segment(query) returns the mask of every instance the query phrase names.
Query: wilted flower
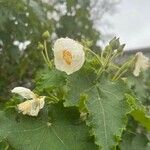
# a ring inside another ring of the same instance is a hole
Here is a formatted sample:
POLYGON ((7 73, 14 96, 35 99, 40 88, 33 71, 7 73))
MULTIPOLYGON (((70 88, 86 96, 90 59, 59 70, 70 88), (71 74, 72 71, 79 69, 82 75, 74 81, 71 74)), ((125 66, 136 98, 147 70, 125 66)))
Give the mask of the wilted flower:
POLYGON ((21 96, 26 99, 27 99, 26 101, 21 103, 18 105, 17 106, 19 111, 23 113, 24 115, 26 114, 32 116, 37 116, 41 108, 42 109, 44 106, 45 100, 44 102, 45 96, 39 96, 35 94, 29 89, 22 87, 16 87, 12 90, 10 91, 13 93, 15 93, 21 96))
POLYGON ((69 75, 76 71, 80 69, 84 63, 85 59, 85 54, 83 48, 83 46, 79 43, 69 38, 61 38, 57 40, 56 41, 54 44, 54 50, 53 48, 54 54, 54 59, 55 67, 59 70, 64 71, 69 75))
POLYGON ((149 58, 145 56, 144 56, 142 52, 138 52, 137 54, 136 52, 136 58, 135 67, 133 73, 134 76, 139 76, 139 73, 143 70, 145 70, 149 68, 150 66, 149 58))

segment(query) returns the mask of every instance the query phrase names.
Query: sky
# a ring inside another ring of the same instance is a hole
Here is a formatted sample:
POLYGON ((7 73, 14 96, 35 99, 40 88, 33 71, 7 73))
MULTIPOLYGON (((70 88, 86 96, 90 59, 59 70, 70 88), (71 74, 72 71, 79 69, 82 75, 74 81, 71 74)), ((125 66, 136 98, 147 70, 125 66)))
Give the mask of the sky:
POLYGON ((124 43, 126 43, 126 45, 125 49, 127 50, 139 48, 150 47, 150 0, 123 0, 119 3, 117 7, 117 11, 114 15, 110 16, 110 15, 106 17, 112 26, 111 29, 111 31, 115 36, 120 37, 120 41, 124 43))

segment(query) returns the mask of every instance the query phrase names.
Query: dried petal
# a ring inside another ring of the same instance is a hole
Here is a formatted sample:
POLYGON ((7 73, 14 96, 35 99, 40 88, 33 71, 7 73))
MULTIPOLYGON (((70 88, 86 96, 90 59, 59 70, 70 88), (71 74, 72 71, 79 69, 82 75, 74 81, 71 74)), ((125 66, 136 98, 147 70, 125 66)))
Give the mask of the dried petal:
POLYGON ((12 90, 10 91, 13 93, 15 93, 23 97, 23 98, 30 99, 34 99, 36 96, 30 89, 22 87, 16 87, 12 90))
POLYGON ((135 66, 133 73, 134 76, 139 76, 140 72, 144 70, 147 70, 150 66, 149 58, 145 56, 144 56, 142 52, 138 52, 136 55, 136 59, 135 66))

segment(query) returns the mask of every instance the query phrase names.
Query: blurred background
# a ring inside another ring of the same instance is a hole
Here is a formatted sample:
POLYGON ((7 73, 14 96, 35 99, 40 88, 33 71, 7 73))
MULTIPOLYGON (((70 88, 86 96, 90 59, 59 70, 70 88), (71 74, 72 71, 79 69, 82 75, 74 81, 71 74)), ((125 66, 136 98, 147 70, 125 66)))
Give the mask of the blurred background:
POLYGON ((126 43, 125 51, 128 51, 124 54, 128 55, 132 54, 139 50, 143 51, 147 56, 150 52, 150 29, 149 31, 150 23, 149 19, 150 17, 150 1, 132 0, 133 1, 127 0, 0 0, 0 99, 7 95, 10 89, 15 86, 24 86, 30 88, 33 84, 33 80, 38 73, 38 70, 44 68, 44 62, 39 51, 37 49, 38 42, 42 40, 41 36, 44 31, 48 30, 51 36, 48 47, 50 53, 51 51, 51 45, 58 37, 69 37, 81 41, 81 39, 92 41, 92 45, 91 48, 98 52, 105 46, 107 42, 115 36, 120 38, 121 42, 126 43))
POLYGON ((106 15, 104 18, 104 20, 108 20, 110 26, 107 27, 109 28, 104 28, 104 34, 107 33, 111 33, 114 35, 121 38, 120 39, 121 41, 126 43, 126 45, 125 49, 127 50, 149 48, 150 46, 150 5, 150 1, 132 0, 133 1, 127 0, 121 0, 116 7, 116 13, 113 15, 106 15))

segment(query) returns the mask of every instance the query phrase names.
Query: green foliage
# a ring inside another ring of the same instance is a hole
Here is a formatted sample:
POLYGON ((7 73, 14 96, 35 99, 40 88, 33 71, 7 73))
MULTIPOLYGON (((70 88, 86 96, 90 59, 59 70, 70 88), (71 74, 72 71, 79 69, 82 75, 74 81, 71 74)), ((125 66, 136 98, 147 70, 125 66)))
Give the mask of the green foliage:
POLYGON ((83 93, 94 85, 94 83, 96 76, 94 72, 93 74, 93 71, 89 69, 85 66, 85 67, 80 70, 80 71, 75 73, 71 75, 67 78, 67 84, 68 94, 66 95, 64 104, 66 107, 69 106, 77 106, 78 104, 78 100, 79 102, 80 97, 82 94, 83 93))
POLYGON ((121 149, 122 150, 149 150, 150 148, 149 142, 146 136, 142 134, 143 135, 139 134, 135 134, 135 135, 131 133, 127 133, 123 135, 123 139, 120 147, 121 149))
POLYGON ((128 84, 131 89, 132 89, 136 96, 137 96, 138 100, 142 102, 142 104, 147 105, 149 105, 150 103, 150 71, 149 69, 147 70, 142 73, 141 73, 139 77, 135 77, 129 73, 128 78, 128 84))
POLYGON ((93 41, 93 46, 95 46, 97 41, 98 40, 100 36, 98 31, 94 28, 93 23, 93 21, 91 20, 89 8, 90 4, 90 0, 83 1, 81 0, 66 0, 66 2, 64 1, 61 3, 64 4, 66 3, 67 7, 67 13, 64 15, 62 15, 59 21, 61 27, 57 28, 56 26, 56 32, 59 37, 63 37, 67 36, 71 38, 77 39, 77 40, 81 41, 81 38, 86 38, 93 41))
POLYGON ((0 101, 0 149, 31 150, 37 149, 46 150, 93 150, 100 149, 105 150, 116 149, 147 150, 150 148, 148 144, 149 140, 147 136, 150 129, 149 102, 150 94, 150 78, 149 73, 144 73, 139 77, 136 78, 130 75, 124 74, 132 67, 135 62, 135 56, 120 66, 114 63, 114 59, 122 54, 125 45, 120 43, 118 38, 113 38, 100 54, 93 52, 99 50, 96 44, 100 35, 94 27, 89 12, 90 0, 84 1, 71 0, 61 1, 57 0, 53 3, 42 3, 41 0, 0 0, 0 16, 1 20, 0 25, 0 41, 2 41, 2 50, 0 53, 1 72, 0 77, 0 94, 5 95, 2 102, 2 98, 0 101), (53 60, 51 43, 54 39, 53 36, 55 32, 56 37, 63 37, 67 36, 76 39, 81 42, 84 46, 86 61, 83 67, 78 71, 68 76, 63 72, 61 72, 54 67, 53 60), (17 96, 7 100, 8 90, 17 85, 25 85, 32 88, 32 80, 36 75, 34 92, 40 96, 46 96, 45 102, 45 106, 39 113, 37 117, 26 116, 18 112, 17 105, 20 101, 17 96), (29 39, 32 43, 22 52, 12 43, 17 40, 23 42, 29 39), (66 6, 66 12, 61 15, 62 11, 58 9, 59 4, 66 6), (44 54, 46 62, 49 68, 45 67, 41 58, 41 54, 44 54), (49 13, 57 15, 47 17, 49 13), (126 81, 122 80, 121 77, 126 77, 126 81))
POLYGON ((124 97, 124 94, 128 92, 128 91, 125 84, 121 81, 117 82, 119 83, 112 82, 105 78, 102 78, 100 83, 98 84, 94 87, 87 91, 89 96, 88 99, 88 104, 89 117, 86 121, 89 127, 90 125, 92 132, 92 133, 95 137, 95 143, 100 146, 103 150, 111 149, 116 146, 121 137, 122 132, 125 127, 126 127, 127 119, 126 115, 130 112, 130 108, 127 103, 124 97))
MULTIPOLYGON (((89 55, 87 55, 87 60, 84 66, 77 72, 69 76, 65 76, 65 81, 62 86, 66 85, 65 97, 63 97, 65 107, 69 108, 73 106, 77 107, 80 113, 80 117, 81 121, 85 121, 87 126, 89 127, 89 134, 94 137, 95 144, 101 149, 107 150, 118 147, 119 142, 123 139, 123 141, 121 144, 121 150, 123 144, 126 143, 126 140, 123 133, 123 138, 122 136, 123 130, 126 134, 126 132, 136 132, 130 130, 134 130, 127 128, 128 122, 129 124, 128 118, 133 117, 137 124, 135 130, 141 125, 146 128, 146 132, 149 130, 149 123, 150 119, 147 113, 147 111, 138 99, 139 97, 133 88, 133 85, 137 79, 132 80, 127 77, 126 81, 119 79, 123 74, 124 70, 131 66, 134 60, 133 58, 123 65, 123 67, 118 67, 112 63, 112 59, 121 54, 119 50, 116 55, 116 53, 114 50, 121 46, 120 43, 116 47, 112 46, 112 40, 107 46, 101 56, 95 57, 95 54, 89 52, 89 55), (115 69, 118 69, 117 73, 109 74, 111 66, 115 66, 115 69), (115 80, 111 81, 111 77, 113 80, 115 75, 115 80), (104 68, 99 70, 99 67, 103 67, 104 68), (99 75, 99 71, 101 71, 100 78, 99 75), (99 59, 103 60, 104 62, 99 61, 99 59)), ((49 81, 48 79, 55 81, 56 84, 61 83, 56 81, 57 76, 54 72, 54 78, 49 77, 52 75, 44 75, 48 77, 41 80, 45 80, 49 81)), ((142 130, 138 137, 133 139, 133 145, 145 134, 142 130)), ((147 148, 148 138, 145 144, 143 140, 139 144, 139 148, 143 146, 143 147, 147 148)), ((47 89, 49 89, 53 82, 51 84, 47 84, 47 89)), ((114 43, 118 41, 118 39, 114 39, 114 43)), ((37 83, 37 87, 39 86, 37 83)), ((39 87, 42 89, 43 87, 39 87)))
POLYGON ((36 83, 36 87, 37 85, 36 91, 43 92, 41 91, 46 91, 56 88, 64 86, 66 83, 66 78, 67 78, 65 73, 59 71, 55 69, 51 70, 47 70, 43 72, 41 72, 43 73, 39 75, 41 76, 38 75, 36 81, 37 81, 36 83))
POLYGON ((25 149, 31 150, 35 149, 44 150, 54 149, 57 150, 61 149, 64 150, 68 149, 72 150, 76 150, 76 149, 80 150, 87 149, 91 150, 96 150, 97 148, 92 141, 92 138, 89 137, 87 128, 84 123, 80 122, 79 119, 79 114, 76 108, 68 108, 70 109, 63 108, 62 104, 58 104, 56 105, 51 105, 47 110, 45 109, 37 118, 33 118, 20 115, 17 114, 13 112, 0 112, 0 119, 1 123, 0 134, 0 138, 6 137, 6 138, 11 146, 16 149, 27 150, 25 149))
POLYGON ((66 84, 66 78, 67 78, 66 74, 55 69, 51 70, 49 70, 45 69, 41 74, 40 70, 37 74, 36 81, 35 79, 36 84, 36 88, 35 89, 36 93, 41 94, 46 95, 49 102, 50 103, 56 103, 63 100, 65 96, 65 94, 67 90, 65 86, 66 84), (40 77, 39 75, 40 73, 40 77))
POLYGON ((66 0, 67 1, 54 0, 53 2, 47 3, 42 2, 42 0, 0 0, 0 54, 0 96, 8 95, 8 89, 9 89, 17 85, 23 85, 29 87, 33 87, 32 81, 38 69, 43 67, 43 60, 39 58, 41 57, 41 53, 37 49, 38 42, 42 40, 41 36, 45 30, 49 30, 50 36, 48 46, 49 54, 51 57, 51 42, 58 37, 63 37, 67 36, 76 39, 81 40, 81 38, 88 39, 93 41, 93 47, 96 47, 99 51, 99 47, 95 46, 97 42, 100 38, 99 32, 94 28, 93 23, 90 17, 89 6, 91 1, 82 1, 72 0, 74 1, 66 0), (12 43, 16 40, 23 43, 28 40, 32 43, 24 50, 19 50, 19 48, 12 43), (63 10, 60 9, 60 5, 66 6, 67 7, 63 10), (62 11, 67 11, 63 14, 62 11))
POLYGON ((148 101, 149 91, 148 93, 147 87, 143 80, 143 77, 139 76, 141 77, 136 78, 132 76, 129 76, 128 81, 129 79, 129 84, 131 85, 129 85, 133 90, 139 100, 144 104, 148 101))
POLYGON ((143 109, 135 109, 137 110, 133 110, 131 113, 131 114, 136 121, 137 121, 144 127, 149 131, 150 131, 150 116, 145 113, 147 112, 143 109))
POLYGON ((131 111, 130 113, 133 118, 137 121, 144 127, 149 131, 150 129, 150 117, 147 113, 146 109, 145 108, 140 102, 141 101, 136 101, 136 98, 126 94, 127 101, 130 106, 131 110, 131 111))
MULTIPOLYGON (((131 108, 132 108, 131 115, 136 122, 137 120, 138 125, 137 128, 133 127, 138 130, 139 126, 141 128, 141 126, 145 128, 139 131, 141 132, 139 133, 146 135, 144 134, 149 134, 150 126, 150 118, 149 103, 150 97, 149 93, 150 89, 149 82, 150 81, 149 70, 148 70, 144 72, 138 77, 136 77, 136 78, 130 75, 129 74, 128 81, 129 87, 130 87, 135 95, 134 97, 130 96, 128 96, 128 98, 131 108), (136 99, 138 100, 135 100, 136 99)), ((134 132, 133 129, 130 131, 134 132)))
POLYGON ((1 140, 0 143, 0 149, 5 150, 13 150, 10 146, 8 142, 5 140, 1 140))
POLYGON ((30 0, 31 1, 25 0, 0 0, 0 16, 1 20, 0 25, 0 41, 2 41, 2 50, 0 54, 0 65, 1 63, 0 70, 1 70, 0 77, 0 81, 3 81, 4 84, 2 93, 0 91, 0 95, 5 95, 5 91, 7 94, 7 86, 11 87, 15 85, 16 84, 25 84, 29 82, 31 82, 31 78, 33 77, 37 67, 38 68, 42 66, 42 60, 39 60, 40 54, 36 51, 37 43, 41 38, 41 34, 45 31, 45 28, 48 28, 51 33, 52 31, 52 21, 47 19, 46 13, 44 11, 40 1, 30 0), (16 40, 22 42, 28 40, 32 42, 32 45, 29 45, 26 50, 19 50, 19 48, 12 43, 16 40))

